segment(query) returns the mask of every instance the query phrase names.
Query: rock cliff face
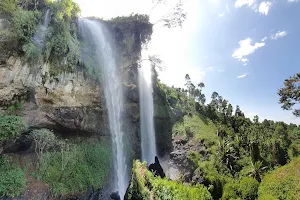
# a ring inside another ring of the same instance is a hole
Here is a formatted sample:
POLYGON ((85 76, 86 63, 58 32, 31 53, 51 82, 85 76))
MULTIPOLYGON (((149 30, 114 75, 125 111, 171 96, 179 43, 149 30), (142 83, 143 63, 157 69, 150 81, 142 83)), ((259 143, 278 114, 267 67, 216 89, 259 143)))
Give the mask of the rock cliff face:
POLYGON ((36 127, 46 127, 54 129, 67 130, 70 132, 95 133, 102 135, 108 134, 106 124, 106 113, 103 100, 102 88, 96 82, 84 76, 83 72, 69 73, 64 73, 54 77, 49 77, 49 65, 46 63, 39 66, 30 66, 24 62, 18 57, 10 57, 5 65, 0 68, 0 110, 4 113, 8 107, 19 102, 24 102, 23 108, 20 113, 29 126, 36 127))
MULTIPOLYGON (((109 135, 108 120, 107 112, 105 104, 104 92, 100 82, 89 76, 80 69, 76 68, 73 73, 65 72, 55 76, 50 76, 51 72, 49 63, 45 63, 38 65, 29 65, 17 52, 18 47, 13 45, 15 41, 0 41, 0 114, 8 114, 9 107, 22 103, 22 107, 17 114, 23 117, 28 126, 32 128, 49 128, 54 130, 63 136, 68 136, 69 134, 84 135, 94 134, 101 136, 109 135)), ((120 56, 118 60, 122 77, 125 99, 125 106, 123 127, 125 132, 128 133, 128 141, 134 147, 129 149, 134 157, 139 157, 139 109, 138 74, 138 61, 140 58, 142 45, 150 38, 152 31, 152 26, 144 16, 135 15, 127 18, 117 18, 110 21, 106 22, 110 28, 120 56)), ((6 20, 0 17, 0 31, 10 28, 6 20)))

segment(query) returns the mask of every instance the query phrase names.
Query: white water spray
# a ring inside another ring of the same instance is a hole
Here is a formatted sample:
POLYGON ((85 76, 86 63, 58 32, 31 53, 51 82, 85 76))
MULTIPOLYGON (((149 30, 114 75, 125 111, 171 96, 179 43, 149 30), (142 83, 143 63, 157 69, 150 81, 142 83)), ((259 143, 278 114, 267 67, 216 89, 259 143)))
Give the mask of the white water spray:
POLYGON ((142 160, 147 162, 149 164, 154 163, 154 159, 157 154, 156 145, 155 133, 154 126, 154 116, 153 97, 152 74, 152 68, 150 62, 145 62, 139 69, 139 83, 140 89, 139 87, 140 106, 140 110, 141 140, 142 156, 142 160))
POLYGON ((44 16, 44 20, 43 24, 39 26, 37 31, 33 38, 33 40, 37 46, 38 45, 41 48, 43 48, 46 35, 49 24, 51 20, 51 13, 50 9, 48 9, 45 14, 44 16))
POLYGON ((121 83, 120 79, 119 72, 116 61, 117 56, 114 50, 115 50, 111 36, 111 34, 103 23, 95 20, 83 19, 79 19, 79 26, 83 39, 93 46, 93 47, 88 51, 92 53, 95 60, 98 66, 101 67, 102 75, 102 84, 103 84, 106 101, 106 105, 108 110, 110 130, 112 138, 113 143, 114 155, 114 166, 116 178, 115 188, 119 193, 121 199, 123 199, 129 182, 129 177, 127 171, 127 164, 124 151, 123 138, 122 124, 123 100, 123 96, 121 83))

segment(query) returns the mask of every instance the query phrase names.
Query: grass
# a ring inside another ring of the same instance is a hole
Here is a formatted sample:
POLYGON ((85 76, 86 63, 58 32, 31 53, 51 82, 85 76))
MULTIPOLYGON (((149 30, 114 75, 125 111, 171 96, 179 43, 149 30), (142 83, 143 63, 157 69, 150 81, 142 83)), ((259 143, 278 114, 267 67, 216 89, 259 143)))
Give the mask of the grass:
POLYGON ((300 163, 300 157, 294 159, 288 164, 279 168, 265 176, 262 181, 259 188, 259 200, 270 199, 277 199, 281 200, 285 199, 289 200, 296 199, 300 199, 300 163))
POLYGON ((112 153, 109 145, 105 143, 89 144, 91 143, 83 143, 66 149, 63 151, 57 151, 44 153, 36 173, 37 178, 41 179, 50 185, 52 192, 56 195, 66 195, 82 193, 87 191, 90 186, 96 189, 102 187, 107 181, 111 165, 112 153))
POLYGON ((181 135, 187 137, 192 137, 198 141, 200 140, 204 140, 204 143, 209 147, 217 143, 218 139, 218 137, 216 134, 217 129, 216 128, 212 121, 206 119, 204 120, 202 119, 203 117, 197 114, 195 114, 191 116, 189 115, 185 115, 182 120, 178 122, 174 125, 172 130, 173 136, 174 137, 178 135, 181 135))

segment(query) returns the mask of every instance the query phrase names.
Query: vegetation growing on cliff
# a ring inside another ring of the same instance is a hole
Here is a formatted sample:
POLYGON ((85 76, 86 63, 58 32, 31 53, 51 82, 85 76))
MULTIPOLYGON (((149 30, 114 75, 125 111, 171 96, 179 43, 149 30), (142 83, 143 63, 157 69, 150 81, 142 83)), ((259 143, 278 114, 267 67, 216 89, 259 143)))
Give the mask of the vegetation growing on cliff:
POLYGON ((198 184, 193 186, 189 185, 184 185, 178 182, 174 181, 170 181, 166 179, 162 179, 159 177, 155 177, 147 168, 145 163, 141 163, 138 161, 134 161, 134 165, 133 165, 131 182, 127 192, 127 196, 126 199, 131 200, 136 200, 159 199, 163 200, 172 199, 180 199, 203 200, 208 200, 213 199, 207 189, 203 186, 198 184))
POLYGON ((3 37, 8 34, 20 43, 18 52, 25 55, 25 57, 30 64, 37 64, 42 57, 44 62, 48 61, 52 64, 51 66, 55 68, 62 68, 62 70, 73 70, 79 59, 79 42, 77 39, 77 33, 76 20, 80 10, 79 6, 71 0, 52 1, 52 0, 38 0, 38 4, 36 0, 5 0, 0 3, 0 13, 8 19, 12 26, 12 28, 7 30, 1 31, 0 35, 3 37), (38 27, 42 22, 43 16, 48 8, 51 10, 51 21, 48 28, 45 40, 45 47, 40 47, 33 41, 32 37, 37 31, 38 27))
POLYGON ((4 116, 0 117, 0 142, 3 141, 7 140, 14 139, 18 138, 21 133, 21 131, 25 129, 25 124, 21 118, 22 117, 14 116, 4 116))

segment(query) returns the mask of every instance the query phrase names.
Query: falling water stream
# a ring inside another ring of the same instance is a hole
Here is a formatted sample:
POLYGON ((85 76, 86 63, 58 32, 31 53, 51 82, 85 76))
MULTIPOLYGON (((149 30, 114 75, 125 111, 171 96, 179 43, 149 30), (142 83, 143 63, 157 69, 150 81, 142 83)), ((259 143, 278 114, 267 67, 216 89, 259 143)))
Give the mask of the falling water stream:
POLYGON ((44 20, 42 25, 39 25, 38 29, 36 33, 33 37, 33 39, 34 43, 40 47, 41 48, 43 48, 46 35, 48 26, 50 22, 51 18, 51 13, 50 9, 48 9, 45 14, 44 16, 44 20))
POLYGON ((123 106, 123 96, 119 72, 116 59, 117 57, 110 32, 102 22, 96 20, 84 19, 79 19, 79 28, 84 41, 91 45, 86 52, 93 54, 97 66, 101 68, 102 76, 101 82, 103 84, 106 102, 109 118, 109 125, 112 138, 114 153, 114 166, 116 178, 115 188, 119 193, 121 198, 123 199, 129 182, 129 178, 128 174, 123 142, 122 120, 123 106))
POLYGON ((148 164, 153 163, 157 152, 156 147, 156 143, 154 125, 154 120, 153 116, 154 112, 153 107, 153 97, 152 74, 152 68, 149 62, 145 62, 141 68, 139 68, 139 83, 140 89, 139 87, 140 106, 140 110, 141 140, 142 156, 142 160, 147 162, 148 164))

